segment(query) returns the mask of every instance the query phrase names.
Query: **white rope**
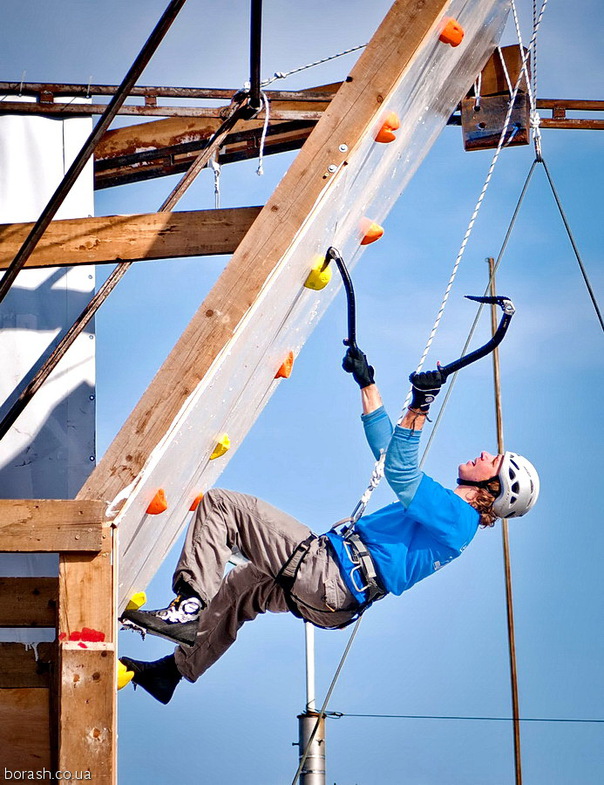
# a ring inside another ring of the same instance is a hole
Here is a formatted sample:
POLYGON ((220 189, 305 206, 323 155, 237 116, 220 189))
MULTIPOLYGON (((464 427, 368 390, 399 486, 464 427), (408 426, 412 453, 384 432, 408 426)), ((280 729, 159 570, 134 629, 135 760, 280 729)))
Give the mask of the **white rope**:
POLYGON ((265 93, 261 90, 260 94, 264 104, 265 116, 262 134, 261 136, 258 160, 258 166, 256 172, 257 176, 262 176, 264 174, 263 165, 263 159, 265 142, 269 123, 269 101, 265 93))
POLYGON ((478 76, 475 82, 474 87, 475 95, 474 110, 477 111, 480 109, 481 90, 482 84, 482 71, 478 76))
POLYGON ((505 78, 507 83, 509 95, 511 96, 513 92, 513 87, 505 59, 500 46, 498 46, 497 50, 504 73, 505 78))
MULTIPOLYGON (((483 185, 462 241, 433 326, 415 372, 421 371, 438 329, 465 250, 490 183, 501 152, 507 142, 506 138, 514 105, 523 74, 530 86, 526 62, 527 58, 520 42, 523 66, 511 94, 501 134, 483 185)), ((351 517, 356 521, 362 516, 379 481, 383 475, 384 453, 376 464, 369 484, 351 517), (379 478, 374 483, 374 476, 381 471, 379 478), (381 462, 382 468, 377 467, 381 462)), ((529 48, 531 48, 536 38, 538 29, 542 19, 547 0, 543 0, 542 7, 534 28, 529 48)), ((409 404, 411 397, 410 389, 403 404, 403 413, 409 404)), ((511 1, 516 21, 517 19, 514 0, 511 1)), ((536 147, 537 155, 540 156, 540 148, 536 147)), ((520 31, 518 26, 517 30, 520 40, 520 31)))
POLYGON ((283 79, 289 76, 307 69, 317 66, 358 50, 364 48, 368 44, 363 44, 348 49, 338 53, 286 72, 277 71, 272 77, 261 82, 261 86, 265 87, 278 79, 283 79))
MULTIPOLYGON (((533 94, 537 98, 537 37, 535 39, 531 54, 531 70, 533 94)), ((537 21, 537 7, 536 0, 533 0, 532 5, 532 19, 533 29, 534 31, 537 21)))
POLYGON ((218 151, 215 157, 212 157, 208 162, 207 166, 213 171, 214 181, 215 209, 219 209, 221 200, 220 182, 221 170, 221 166, 218 161, 218 151))
POLYGON ((536 94, 533 87, 536 83, 531 84, 531 78, 528 71, 528 54, 536 51, 537 34, 539 29, 548 0, 543 0, 539 14, 536 17, 536 8, 534 5, 533 28, 532 34, 526 53, 524 49, 517 10, 515 0, 512 0, 511 4, 514 21, 522 63, 521 75, 517 84, 517 87, 522 76, 524 76, 526 83, 530 106, 530 120, 537 161, 542 159, 541 143, 540 118, 536 105, 536 94))

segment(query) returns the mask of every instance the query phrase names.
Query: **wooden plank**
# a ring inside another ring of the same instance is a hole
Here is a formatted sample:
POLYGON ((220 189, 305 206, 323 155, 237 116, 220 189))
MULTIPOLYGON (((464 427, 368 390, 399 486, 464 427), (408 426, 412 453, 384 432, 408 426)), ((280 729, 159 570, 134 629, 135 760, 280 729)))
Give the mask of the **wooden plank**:
MULTIPOLYGON (((131 155, 141 150, 145 151, 205 140, 212 136, 221 124, 221 118, 169 118, 162 120, 150 122, 109 130, 103 137, 95 150, 95 161, 102 161, 108 159, 131 155)), ((336 93, 340 85, 336 83, 309 89, 311 93, 324 92, 330 97, 324 102, 297 100, 270 100, 269 119, 276 111, 310 109, 315 112, 325 110, 332 95, 336 93)), ((256 118, 252 120, 239 121, 234 127, 229 136, 256 128, 263 128, 264 118, 256 118)))
POLYGON ((394 4, 347 79, 333 99, 302 149, 213 288, 95 470, 80 491, 80 497, 112 499, 137 476, 148 456, 163 436, 184 402, 203 377, 217 355, 223 348, 293 239, 325 187, 345 163, 348 149, 352 150, 378 117, 385 97, 390 93, 425 37, 429 34, 448 4, 445 0, 397 0, 394 4))
MULTIPOLYGON (((204 255, 229 254, 233 253, 260 212, 261 206, 227 209, 71 219, 53 221, 28 261, 25 267, 40 267, 83 264, 100 264, 126 260, 143 260, 204 255)), ((18 251, 32 228, 33 223, 0 224, 0 269, 6 269, 18 251)))
MULTIPOLYGON (((131 155, 106 160, 95 164, 94 185, 97 190, 123 184, 185 172, 195 160, 203 146, 203 142, 193 142, 147 150, 131 155)), ((297 122, 293 123, 274 123, 270 125, 262 147, 265 156, 287 151, 298 150, 309 136, 315 124, 308 122, 297 122)), ((218 153, 218 163, 223 164, 258 157, 261 146, 262 128, 256 128, 227 136, 218 153)))
POLYGON ((56 627, 57 615, 58 585, 58 578, 48 577, 27 577, 5 578, 0 577, 0 627, 56 627))
POLYGON ((101 550, 103 534, 101 526, 106 507, 105 502, 86 500, 0 500, 0 552, 97 552, 101 550))
MULTIPOLYGON (((49 706, 49 689, 2 689, 0 693, 0 716, 1 764, 3 768, 11 772, 33 771, 35 777, 38 772, 42 773, 46 770, 51 770, 51 756, 49 706)), ((9 782, 8 775, 5 780, 9 782)))
MULTIPOLYGON (((509 85, 499 54, 496 50, 486 63, 481 75, 480 92, 482 96, 487 96, 499 94, 509 94, 509 85)), ((514 87, 522 70, 522 58, 518 44, 502 47, 501 51, 505 62, 510 82, 514 87)), ((526 91, 526 80, 523 76, 519 87, 520 91, 526 91)), ((530 71, 530 59, 528 65, 530 71)))
POLYGON ((60 663, 58 761, 58 770, 89 771, 91 780, 98 785, 113 785, 116 780, 116 744, 117 728, 115 723, 116 687, 115 681, 116 657, 114 644, 89 643, 85 649, 74 643, 62 643, 60 647, 60 663))
POLYGON ((0 689, 19 688, 49 688, 51 679, 51 670, 56 660, 56 642, 43 642, 30 646, 20 643, 11 643, 1 642, 0 647, 0 689))

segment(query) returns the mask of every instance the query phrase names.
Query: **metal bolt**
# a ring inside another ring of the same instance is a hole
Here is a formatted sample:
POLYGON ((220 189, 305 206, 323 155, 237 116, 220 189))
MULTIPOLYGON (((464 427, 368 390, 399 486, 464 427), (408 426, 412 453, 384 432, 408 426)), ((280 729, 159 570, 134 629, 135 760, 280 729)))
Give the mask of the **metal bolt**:
POLYGON ((90 394, 89 396, 89 400, 91 401, 95 400, 95 396, 94 394, 90 394))
POLYGON ((339 145, 339 151, 343 153, 347 152, 348 151, 348 147, 346 144, 343 144, 339 145))
POLYGON ((90 455, 92 456, 89 456, 89 460, 92 462, 96 461, 95 460, 95 456, 94 455, 90 455))
POLYGON ((337 170, 337 166, 334 164, 330 164, 327 169, 329 173, 335 173, 337 170))

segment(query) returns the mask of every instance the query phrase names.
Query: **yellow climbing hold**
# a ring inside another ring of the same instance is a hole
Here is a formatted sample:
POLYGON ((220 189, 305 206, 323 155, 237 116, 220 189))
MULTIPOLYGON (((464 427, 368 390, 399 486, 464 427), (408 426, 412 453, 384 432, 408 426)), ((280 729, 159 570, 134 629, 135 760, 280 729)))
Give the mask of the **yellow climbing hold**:
POLYGON ((125 665, 120 661, 118 661, 117 680, 117 689, 120 690, 127 686, 130 682, 134 676, 134 672, 127 669, 125 665))
POLYGON ((231 445, 230 440, 228 434, 225 433, 221 436, 216 445, 211 455, 210 456, 210 460, 213 460, 225 454, 229 449, 231 445))
POLYGON ((137 610, 147 603, 147 595, 143 590, 132 595, 126 607, 126 610, 137 610))
POLYGON ((332 273, 330 265, 326 262, 324 257, 316 257, 315 263, 304 284, 305 287, 317 291, 321 290, 328 285, 332 277, 332 273))

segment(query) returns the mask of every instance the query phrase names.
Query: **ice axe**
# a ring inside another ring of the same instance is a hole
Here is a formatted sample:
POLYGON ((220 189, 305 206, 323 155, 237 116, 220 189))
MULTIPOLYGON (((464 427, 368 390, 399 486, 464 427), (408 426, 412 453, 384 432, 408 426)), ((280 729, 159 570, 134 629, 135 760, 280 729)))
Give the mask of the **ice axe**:
POLYGON ((333 260, 336 264, 342 278, 347 300, 347 313, 348 335, 343 341, 344 345, 353 348, 358 348, 356 342, 356 310, 354 289, 350 275, 346 266, 339 252, 332 246, 326 251, 325 262, 327 264, 333 260))
POLYGON ((501 296, 474 296, 466 295, 465 298, 484 304, 490 304, 499 305, 502 309, 503 313, 496 331, 490 340, 481 347, 444 366, 438 365, 438 369, 445 382, 448 376, 484 357, 495 349, 503 340, 515 311, 515 307, 509 298, 501 296))

